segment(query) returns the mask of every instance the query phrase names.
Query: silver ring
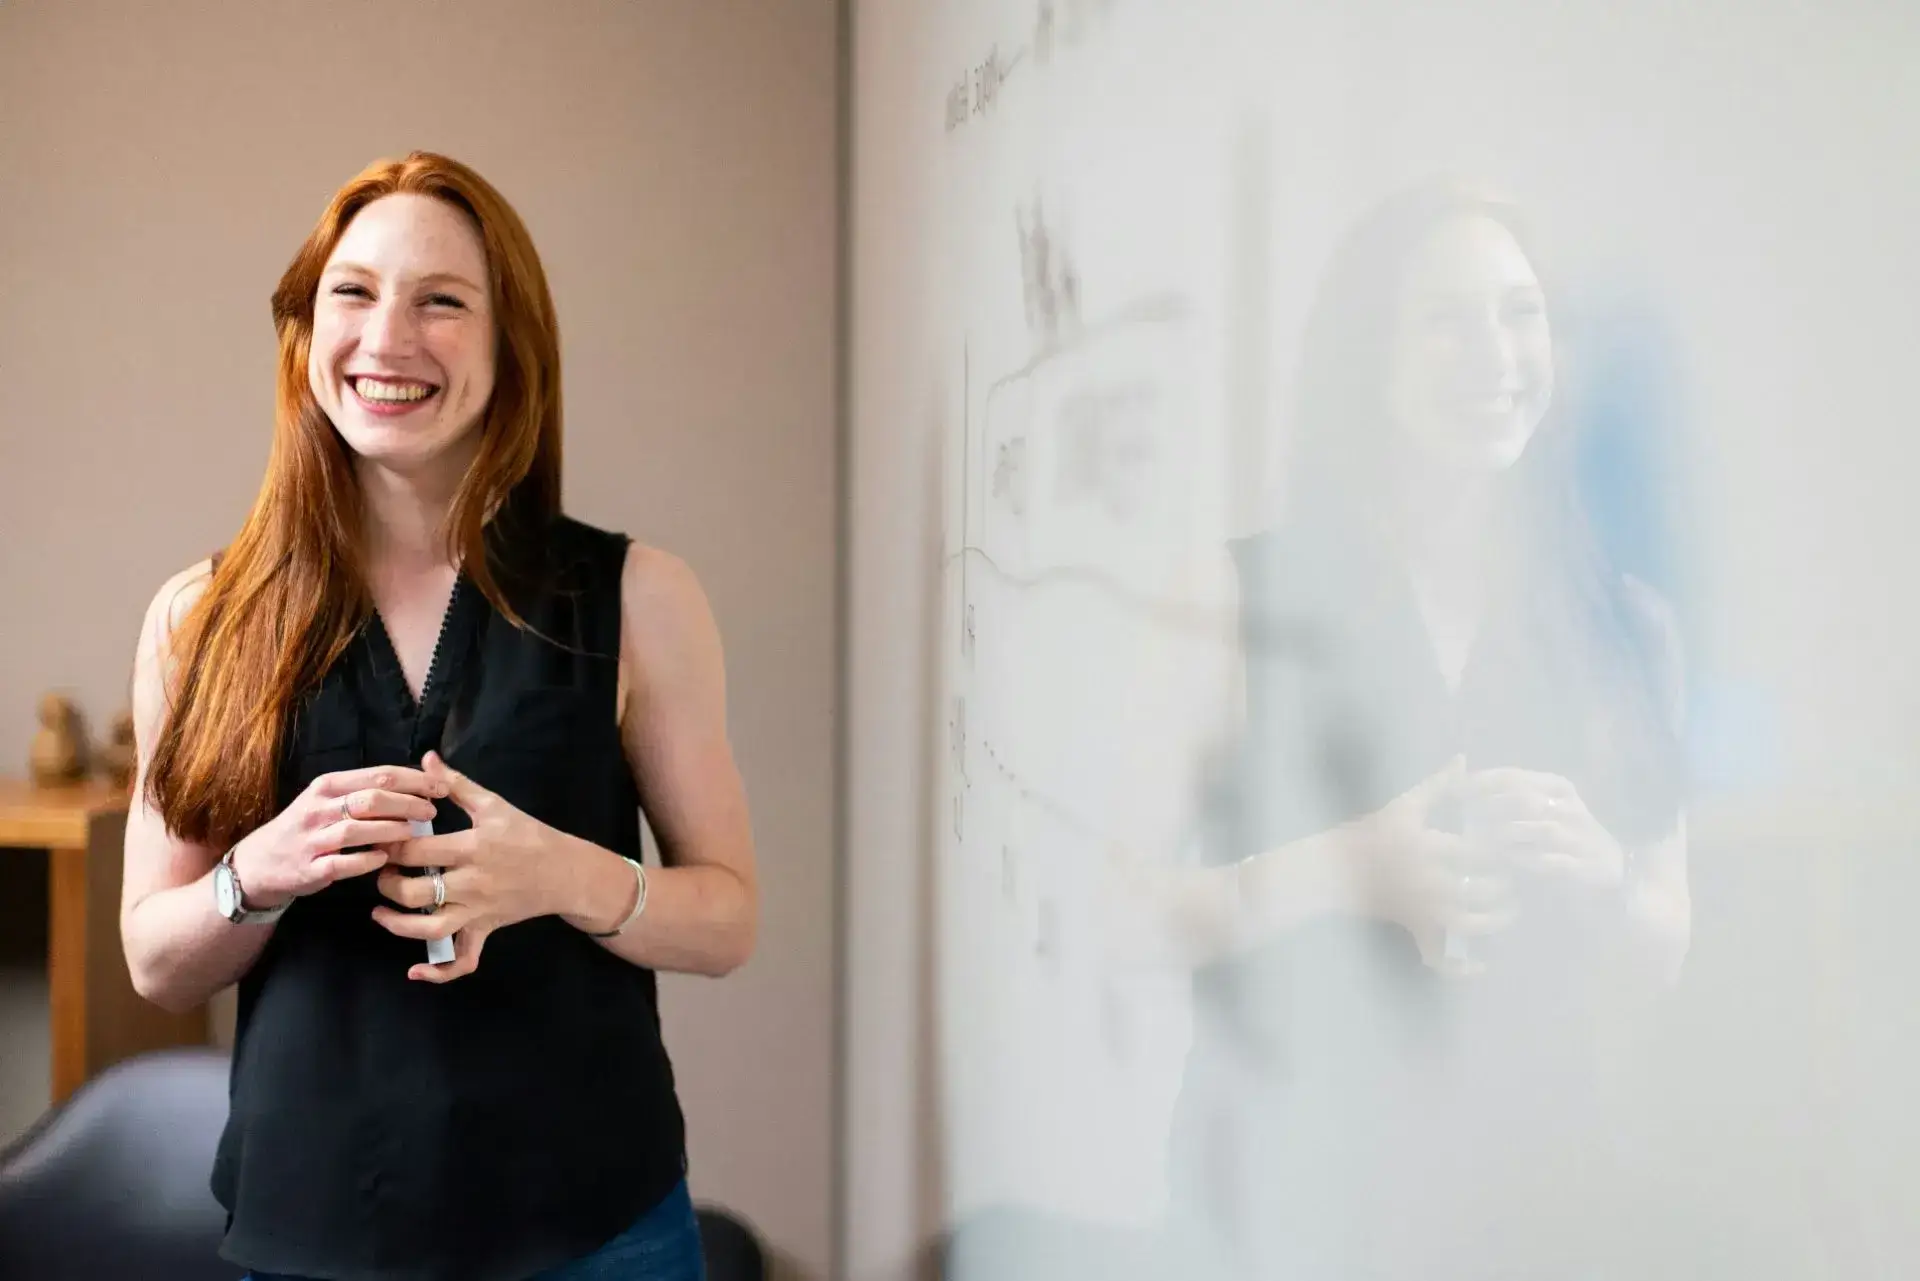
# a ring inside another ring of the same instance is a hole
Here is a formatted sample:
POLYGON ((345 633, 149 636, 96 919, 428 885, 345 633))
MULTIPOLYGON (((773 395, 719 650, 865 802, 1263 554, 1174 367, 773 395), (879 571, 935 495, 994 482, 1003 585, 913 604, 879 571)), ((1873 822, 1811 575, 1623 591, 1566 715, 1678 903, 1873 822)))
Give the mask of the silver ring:
POLYGON ((341 798, 341 821, 344 822, 350 821, 352 817, 350 809, 351 792, 341 798))
POLYGON ((446 903, 446 887, 444 877, 441 869, 436 867, 428 869, 434 892, 434 898, 432 910, 438 912, 446 903))

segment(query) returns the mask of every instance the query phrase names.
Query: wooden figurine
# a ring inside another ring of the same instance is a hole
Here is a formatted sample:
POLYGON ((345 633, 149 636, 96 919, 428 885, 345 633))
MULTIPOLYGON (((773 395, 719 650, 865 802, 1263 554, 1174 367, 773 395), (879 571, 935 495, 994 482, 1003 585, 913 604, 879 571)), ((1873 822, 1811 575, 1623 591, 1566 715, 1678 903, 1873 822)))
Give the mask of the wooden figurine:
POLYGON ((42 697, 39 708, 40 728, 33 738, 30 749, 29 774, 34 785, 46 787, 70 784, 81 780, 85 774, 84 751, 77 710, 69 700, 50 693, 42 697))
POLYGON ((131 711, 123 711, 112 722, 107 741, 96 749, 94 763, 96 770, 114 787, 124 789, 131 788, 136 768, 136 750, 133 717, 131 711))

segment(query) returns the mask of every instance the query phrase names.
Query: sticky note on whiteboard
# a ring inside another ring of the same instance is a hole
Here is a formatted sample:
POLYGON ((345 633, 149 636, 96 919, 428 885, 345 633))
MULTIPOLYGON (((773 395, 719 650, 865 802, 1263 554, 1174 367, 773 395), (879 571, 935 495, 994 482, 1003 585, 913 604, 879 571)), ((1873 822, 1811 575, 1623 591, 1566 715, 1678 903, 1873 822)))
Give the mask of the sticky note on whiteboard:
MULTIPOLYGON (((455 948, 452 937, 427 940, 427 959, 430 964, 443 964, 452 962, 455 958, 455 948)), ((412 836, 416 838, 434 835, 433 825, 430 820, 410 820, 412 836)), ((428 869, 429 874, 439 869, 428 869)))

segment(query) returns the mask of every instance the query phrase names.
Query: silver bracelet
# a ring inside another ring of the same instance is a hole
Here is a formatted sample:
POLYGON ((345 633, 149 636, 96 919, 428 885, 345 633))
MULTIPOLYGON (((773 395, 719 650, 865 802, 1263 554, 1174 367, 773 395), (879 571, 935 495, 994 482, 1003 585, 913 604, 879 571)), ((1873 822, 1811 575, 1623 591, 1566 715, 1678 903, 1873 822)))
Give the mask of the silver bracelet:
POLYGON ((591 938, 610 938, 620 934, 640 916, 646 904, 648 895, 648 879, 645 869, 640 862, 634 859, 621 856, 623 861, 632 867, 636 878, 636 897, 632 908, 623 920, 609 932, 588 932, 591 938))

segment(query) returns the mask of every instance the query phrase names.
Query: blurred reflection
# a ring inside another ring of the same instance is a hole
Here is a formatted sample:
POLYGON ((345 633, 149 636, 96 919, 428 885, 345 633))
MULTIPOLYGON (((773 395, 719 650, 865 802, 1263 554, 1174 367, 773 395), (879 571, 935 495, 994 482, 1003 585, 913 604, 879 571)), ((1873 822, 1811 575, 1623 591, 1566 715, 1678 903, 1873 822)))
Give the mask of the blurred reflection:
POLYGON ((1395 196, 1352 228, 1321 283, 1300 353, 1284 506, 1273 525, 1233 545, 1244 648, 1244 721, 1208 860, 1232 874, 1238 894, 1231 950, 1197 972, 1195 1040, 1173 1137, 1181 1217, 1230 1274, 1266 1278, 1580 1278, 1621 1274, 1630 1177, 1610 1133, 1607 1066, 1647 996, 1676 976, 1688 941, 1678 643, 1663 599, 1610 562, 1577 496, 1574 433, 1556 410, 1555 299, 1512 208, 1459 186, 1433 184, 1395 196))

